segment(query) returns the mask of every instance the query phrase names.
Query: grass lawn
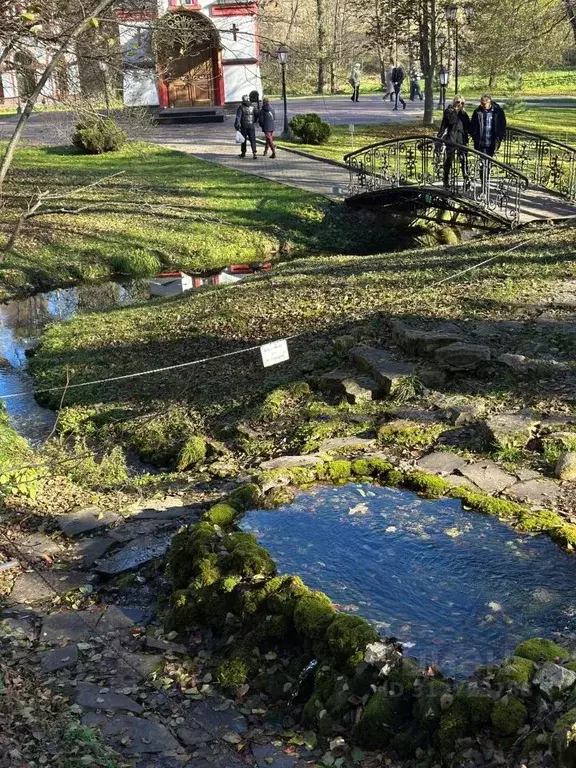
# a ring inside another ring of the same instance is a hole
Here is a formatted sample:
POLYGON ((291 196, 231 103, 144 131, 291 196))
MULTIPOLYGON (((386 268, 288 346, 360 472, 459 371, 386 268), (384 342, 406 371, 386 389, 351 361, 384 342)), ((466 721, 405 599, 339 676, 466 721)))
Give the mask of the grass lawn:
POLYGON ((344 211, 321 197, 214 165, 185 154, 135 142, 119 152, 96 156, 83 155, 69 148, 30 148, 19 150, 6 185, 6 204, 0 224, 0 233, 9 234, 16 216, 39 189, 61 194, 83 188, 67 199, 50 201, 50 208, 77 209, 88 205, 94 209, 78 213, 61 213, 42 216, 28 221, 14 251, 0 264, 0 295, 6 296, 26 289, 27 284, 39 290, 72 282, 106 278, 109 274, 149 275, 168 265, 193 271, 218 270, 231 263, 259 262, 285 250, 305 253, 311 250, 360 252, 372 246, 362 242, 344 211), (97 181, 99 186, 85 188, 97 181))
MULTIPOLYGON (((398 123, 386 123, 367 125, 356 125, 353 145, 348 126, 342 125, 333 126, 331 137, 326 144, 318 146, 278 141, 279 146, 300 148, 319 156, 342 162, 345 154, 372 143, 407 135, 436 133, 441 117, 440 112, 435 112, 436 127, 430 128, 417 121, 398 123)), ((508 120, 510 125, 547 135, 560 141, 576 146, 576 108, 552 109, 536 107, 509 115, 508 120)), ((468 110, 470 115, 476 104, 471 103, 468 110)))
MULTIPOLYGON (((333 341, 351 333, 357 341, 387 346, 392 342, 385 320, 391 315, 429 325, 446 319, 461 327, 466 337, 491 346, 496 355, 504 351, 538 357, 555 348, 557 359, 574 360, 574 340, 558 326, 529 323, 516 327, 508 321, 533 319, 533 302, 552 293, 555 279, 576 278, 576 267, 573 257, 575 228, 555 228, 527 241, 534 233, 519 233, 461 245, 362 257, 312 257, 282 264, 269 276, 253 278, 238 286, 209 289, 197 294, 99 314, 82 316, 70 322, 49 328, 30 367, 39 389, 65 383, 67 367, 72 371, 72 383, 175 364, 237 350, 294 334, 303 335, 290 342, 291 362, 264 370, 258 351, 168 373, 68 391, 65 403, 89 408, 71 419, 90 424, 95 410, 102 411, 98 424, 154 411, 175 424, 168 430, 177 435, 185 412, 197 428, 219 436, 229 435, 238 421, 258 413, 266 396, 278 386, 286 386, 308 376, 312 370, 332 369, 343 360, 333 341), (428 288, 433 282, 524 242, 523 248, 446 285, 428 288)), ((553 400, 537 377, 524 380, 501 373, 495 376, 488 371, 454 385, 457 391, 484 396, 495 405, 539 402, 540 407, 552 407, 553 400)), ((116 430, 116 437, 128 445, 132 438, 129 429, 116 430)), ((60 392, 47 397, 53 406, 58 406, 60 392)), ((270 426, 270 442, 274 445, 276 431, 270 426)))

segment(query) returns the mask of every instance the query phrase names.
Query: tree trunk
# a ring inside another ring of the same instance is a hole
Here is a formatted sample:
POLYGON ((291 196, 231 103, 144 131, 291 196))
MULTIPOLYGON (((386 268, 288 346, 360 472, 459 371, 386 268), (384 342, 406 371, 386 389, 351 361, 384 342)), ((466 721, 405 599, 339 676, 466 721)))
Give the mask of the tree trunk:
POLYGON ((327 48, 328 30, 326 0, 316 0, 317 12, 318 55, 318 77, 317 92, 324 95, 326 82, 327 48))
POLYGON ((15 150, 21 138, 23 132, 37 101, 44 87, 58 66, 68 49, 70 43, 75 41, 85 30, 93 17, 97 17, 113 5, 115 0, 101 0, 86 18, 80 21, 64 39, 43 72, 34 90, 27 100, 19 120, 7 146, 0 165, 0 197, 2 194, 3 184, 12 162, 15 150))
POLYGON ((564 4, 566 11, 567 18, 572 27, 574 38, 576 43, 576 0, 564 0, 564 4))
POLYGON ((423 73, 425 78, 424 99, 424 111, 423 124, 428 126, 433 124, 434 101, 434 81, 436 66, 436 0, 423 0, 420 31, 421 54, 423 73))

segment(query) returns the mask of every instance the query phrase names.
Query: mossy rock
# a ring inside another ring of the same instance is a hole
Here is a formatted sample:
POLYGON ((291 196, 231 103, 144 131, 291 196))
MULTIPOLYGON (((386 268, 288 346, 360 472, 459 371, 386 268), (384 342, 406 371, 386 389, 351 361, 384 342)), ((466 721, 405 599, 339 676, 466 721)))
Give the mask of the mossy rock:
POLYGON ((405 693, 410 693, 414 690, 416 682, 420 676, 420 669, 418 663, 408 658, 404 658, 399 666, 393 669, 388 676, 388 682, 393 686, 395 691, 405 693))
POLYGON ((440 434, 445 431, 445 426, 441 424, 424 424, 406 419, 397 419, 381 426, 378 431, 377 436, 379 441, 384 444, 404 448, 422 448, 432 446, 436 441, 440 434))
POLYGON ((184 471, 201 463, 206 459, 207 451, 207 444, 204 438, 196 435, 187 439, 178 457, 177 464, 177 470, 184 471))
POLYGON ((259 546, 258 543, 252 534, 247 533, 240 531, 236 531, 225 536, 223 544, 230 553, 238 546, 249 547, 255 547, 259 546))
POLYGON ((268 594, 266 601, 266 608, 270 613, 283 615, 292 618, 294 614, 297 603, 304 596, 310 594, 311 590, 304 584, 300 577, 294 576, 281 576, 279 587, 268 594))
POLYGON ((228 573, 245 577, 273 575, 276 569, 275 563, 266 549, 258 545, 253 545, 241 544, 233 549, 225 561, 225 568, 228 573))
POLYGON ((204 520, 212 524, 217 525, 221 528, 225 529, 232 525, 235 519, 238 515, 238 512, 236 508, 224 502, 217 504, 209 509, 204 516, 204 520))
POLYGON ((465 683, 460 686, 455 695, 453 705, 462 709, 466 714, 469 723, 476 727, 486 725, 490 722, 494 704, 494 700, 490 694, 485 690, 472 683, 465 683))
POLYGON ((426 732, 422 731, 415 723, 407 727, 394 736, 390 742, 390 746, 401 758, 410 758, 419 749, 425 749, 427 745, 427 737, 426 732))
POLYGON ((165 618, 165 627, 167 631, 175 631, 180 632, 189 628, 195 624, 199 618, 196 601, 189 590, 181 589, 173 592, 170 597, 169 608, 165 618))
POLYGON ((238 511, 242 512, 258 506, 261 495, 260 487, 255 483, 249 483, 238 488, 231 492, 227 498, 227 503, 238 511))
POLYGON ((519 530, 526 532, 551 532, 562 528, 565 522, 559 515, 553 512, 542 510, 524 510, 518 514, 516 525, 519 530))
POLYGON ((238 687, 246 681, 249 671, 246 661, 237 657, 223 660, 219 665, 217 675, 217 681, 224 689, 231 692, 235 692, 238 687))
MULTIPOLYGON (((305 467, 294 467, 289 470, 289 474, 293 485, 300 487, 311 485, 313 483, 318 479, 318 470, 313 468, 305 467)), ((319 468, 323 466, 323 463, 319 462, 317 466, 319 468)))
POLYGON ((396 733, 400 732, 409 718, 409 710, 406 705, 406 701, 401 697, 394 697, 382 692, 377 692, 369 700, 360 720, 355 728, 354 735, 360 745, 369 749, 381 749, 387 747, 396 733))
POLYGON ((221 573, 218 564, 218 557, 215 553, 210 553, 195 563, 195 576, 192 583, 196 589, 200 589, 204 587, 210 586, 218 581, 221 577, 221 573))
POLYGON ((315 693, 305 704, 302 711, 302 720, 303 724, 311 726, 316 726, 317 724, 319 714, 324 708, 323 703, 315 693))
POLYGON ((500 735, 509 736, 516 733, 526 721, 528 717, 527 709, 520 699, 507 695, 495 703, 491 717, 492 723, 500 735))
POLYGON ((330 716, 335 720, 341 720, 348 711, 352 709, 353 705, 350 703, 349 698, 351 694, 349 690, 337 690, 326 700, 326 708, 330 716))
POLYGON ((455 700, 452 704, 450 708, 441 714, 440 721, 436 735, 439 747, 442 752, 449 752, 453 751, 456 740, 464 737, 470 732, 471 728, 469 712, 466 704, 455 700))
POLYGON ((366 459, 357 459, 352 462, 351 468, 354 475, 365 477, 376 477, 385 478, 394 467, 391 463, 379 458, 368 458, 366 459))
POLYGON ((379 640, 379 635, 369 623, 361 617, 344 614, 338 614, 326 631, 326 638, 330 651, 338 663, 352 667, 361 662, 367 645, 379 640))
POLYGON ((339 677, 338 673, 329 665, 322 665, 316 671, 314 679, 314 692, 324 703, 332 696, 335 691, 338 677, 339 677))
POLYGON ((460 499, 466 506, 478 512, 496 517, 500 519, 516 521, 521 518, 522 514, 526 511, 525 507, 517 503, 503 499, 497 498, 481 492, 477 492, 466 487, 457 487, 451 489, 449 493, 451 497, 460 499))
POLYGON ((320 592, 310 592, 310 594, 305 595, 297 601, 294 613, 294 622, 297 632, 307 639, 312 641, 323 638, 328 628, 334 619, 336 612, 327 596, 320 592))
POLYGON ((573 552, 576 548, 576 525, 567 523, 549 532, 555 542, 573 552))
POLYGON ((520 685, 529 683, 535 671, 536 667, 534 661, 518 656, 514 656, 505 660, 503 664, 496 670, 495 679, 497 683, 507 686, 516 684, 520 685))
POLYGON ((260 617, 250 632, 246 636, 246 642, 253 647, 259 647, 263 644, 273 640, 280 640, 286 638, 291 629, 291 624, 287 617, 279 615, 268 615, 260 617))
POLYGON ((386 480, 386 484, 391 487, 398 487, 403 482, 404 478, 403 472, 395 468, 387 472, 386 480))
POLYGON ((350 461, 346 460, 334 460, 325 463, 319 469, 318 474, 320 479, 328 480, 335 482, 348 479, 352 473, 352 465, 350 461))
POLYGON ((407 474, 404 481, 407 487, 424 495, 429 498, 439 498, 446 495, 450 490, 452 486, 447 481, 440 477, 416 471, 407 474))
POLYGON ((417 686, 413 706, 414 720, 423 728, 427 730, 433 730, 438 723, 442 715, 442 711, 441 701, 442 697, 450 692, 450 686, 444 681, 433 679, 422 679, 417 686))
POLYGON ((265 494, 262 504, 264 508, 269 510, 278 508, 278 507, 290 504, 294 501, 296 495, 296 491, 293 487, 287 486, 274 488, 265 494))
POLYGON ((186 588, 192 578, 198 571, 198 562, 211 553, 220 540, 219 536, 212 525, 207 522, 201 522, 194 527, 191 532, 184 531, 179 533, 173 538, 168 557, 168 570, 176 589, 186 588))
POLYGON ((548 661, 553 662, 557 659, 563 660, 570 658, 570 653, 546 638, 531 638, 520 643, 515 650, 514 655, 526 659, 539 663, 548 661))
POLYGON ((576 768, 576 709, 571 709, 556 722, 552 736, 551 745, 553 754, 557 765, 563 768, 576 768))

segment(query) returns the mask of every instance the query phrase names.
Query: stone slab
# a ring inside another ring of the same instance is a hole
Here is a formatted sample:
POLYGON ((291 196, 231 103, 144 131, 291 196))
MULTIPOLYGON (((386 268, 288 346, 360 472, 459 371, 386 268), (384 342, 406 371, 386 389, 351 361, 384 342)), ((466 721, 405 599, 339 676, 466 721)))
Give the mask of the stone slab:
POLYGON ((415 366, 411 364, 397 361, 386 350, 365 346, 360 346, 352 349, 348 353, 350 359, 358 369, 368 373, 373 377, 379 386, 380 392, 385 395, 392 394, 402 380, 414 374, 415 366))
POLYGON ((353 437, 331 438, 324 440, 318 448, 318 453, 336 453, 348 449, 352 449, 364 451, 367 450, 373 450, 376 446, 376 440, 351 436, 353 437))
POLYGON ((473 370, 481 366, 490 361, 491 355, 490 349, 486 346, 482 345, 462 343, 454 343, 442 347, 436 350, 434 357, 436 362, 439 366, 455 372, 473 370))
POLYGON ((117 543, 127 543, 136 539, 154 534, 167 527, 170 522, 162 519, 131 519, 130 519, 109 532, 110 537, 114 539, 117 543))
POLYGON ((419 356, 428 356, 433 355, 438 348, 457 342, 463 342, 463 336, 456 331, 444 330, 441 329, 428 331, 410 327, 399 321, 395 320, 391 322, 392 333, 397 344, 412 355, 419 356))
POLYGON ((417 467, 426 472, 443 476, 452 474, 466 465, 465 459, 451 452, 445 452, 435 451, 425 456, 424 456, 417 461, 417 467))
POLYGON ((157 654, 135 653, 131 652, 115 643, 111 646, 109 651, 103 654, 108 661, 102 671, 108 685, 116 689, 122 689, 140 682, 149 677, 153 671, 165 663, 165 657, 157 654))
POLYGON ((284 456, 262 462, 260 465, 260 469, 264 471, 270 471, 278 469, 288 469, 296 467, 312 467, 322 462, 322 458, 317 454, 306 454, 304 455, 292 455, 284 456))
POLYGON ((348 402, 352 404, 363 402, 370 401, 376 398, 379 390, 377 383, 370 377, 359 374, 356 370, 342 369, 336 369, 321 376, 319 384, 321 389, 332 392, 345 397, 348 402))
POLYGON ((10 604, 21 604, 34 605, 74 591, 86 584, 86 575, 77 571, 42 571, 42 577, 35 572, 25 573, 16 578, 9 600, 10 604))
POLYGON ((0 640, 11 639, 25 639, 30 641, 34 641, 38 634, 38 630, 32 617, 7 617, 0 621, 0 640))
POLYGON ((204 745, 212 741, 214 737, 207 731, 201 728, 181 727, 177 729, 177 736, 180 742, 187 747, 194 748, 204 745))
POLYGON ((101 620, 98 625, 98 632, 105 634, 113 632, 120 632, 138 627, 146 626, 150 622, 151 616, 149 612, 134 607, 117 605, 113 604, 106 607, 101 620))
POLYGON ((116 749, 127 755, 170 753, 181 749, 180 744, 166 727, 152 720, 127 715, 117 714, 111 718, 93 713, 89 713, 82 718, 83 725, 100 728, 107 741, 116 749))
POLYGON ((157 536, 150 535, 135 539, 109 558, 100 561, 97 567, 97 572, 107 575, 116 575, 133 570, 165 554, 169 546, 173 533, 157 536))
POLYGON ((78 567, 83 568, 89 568, 99 559, 112 547, 119 543, 113 538, 106 535, 101 537, 87 538, 76 543, 71 553, 71 557, 78 567))
POLYGON ((576 673, 552 662, 545 662, 537 671, 534 677, 533 682, 548 699, 557 697, 567 690, 573 687, 576 682, 576 673))
POLYGON ((63 641, 74 642, 84 641, 93 638, 95 628, 104 613, 100 608, 82 611, 69 611, 52 614, 44 618, 40 635, 40 641, 47 643, 58 643, 63 641))
POLYGON ((247 730, 247 722, 245 717, 234 708, 232 704, 229 708, 220 710, 213 707, 218 706, 223 706, 224 700, 215 699, 200 701, 192 710, 191 713, 194 718, 195 723, 200 722, 212 733, 218 738, 222 738, 226 733, 235 732, 241 734, 247 730))
POLYGON ((257 764, 258 768, 296 768, 299 763, 299 758, 297 754, 286 754, 283 749, 269 744, 260 745, 254 744, 252 747, 252 752, 257 764))
POLYGON ((525 412, 506 412, 490 415, 486 420, 486 427, 494 444, 498 446, 507 446, 512 445, 523 448, 533 435, 538 422, 533 413, 525 412))
POLYGON ((153 637, 149 635, 145 639, 145 647, 150 650, 157 650, 166 653, 172 653, 180 655, 186 655, 188 652, 184 645, 153 637))
POLYGON ((465 477, 461 475, 455 474, 451 474, 444 477, 450 484, 455 487, 466 487, 478 491, 480 490, 472 481, 465 477))
POLYGON ((132 699, 123 694, 112 691, 102 691, 100 686, 89 683, 80 682, 76 687, 75 698, 77 704, 88 709, 112 711, 120 710, 137 713, 141 713, 143 710, 142 706, 132 699))
POLYGON ((51 558, 60 554, 63 548, 47 535, 38 532, 25 536, 17 542, 18 548, 30 558, 38 560, 47 557, 51 558))
POLYGON ((533 479, 517 483, 507 490, 507 495, 516 500, 539 506, 544 506, 554 504, 561 492, 560 486, 553 481, 542 478, 543 479, 533 479))
POLYGON ((41 666, 43 670, 48 673, 75 666, 78 661, 78 649, 76 644, 72 644, 45 653, 41 655, 41 666))
POLYGON ((65 514, 58 516, 58 523, 64 534, 70 537, 80 536, 87 533, 93 532, 114 524, 120 520, 119 516, 109 511, 103 511, 94 506, 81 509, 65 514))
POLYGON ((485 461, 475 462, 467 465, 459 469, 458 472, 471 481, 486 493, 498 493, 511 486, 516 482, 516 477, 500 468, 497 464, 489 460, 485 461))

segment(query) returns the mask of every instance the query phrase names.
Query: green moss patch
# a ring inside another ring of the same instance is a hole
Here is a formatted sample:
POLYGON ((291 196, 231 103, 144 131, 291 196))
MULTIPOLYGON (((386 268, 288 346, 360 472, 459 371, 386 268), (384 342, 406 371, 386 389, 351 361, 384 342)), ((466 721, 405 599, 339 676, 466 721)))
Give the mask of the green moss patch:
POLYGON ((570 657, 569 652, 546 638, 533 638, 524 641, 517 646, 514 653, 515 656, 541 663, 548 661, 554 662, 558 659, 562 660, 570 657))

